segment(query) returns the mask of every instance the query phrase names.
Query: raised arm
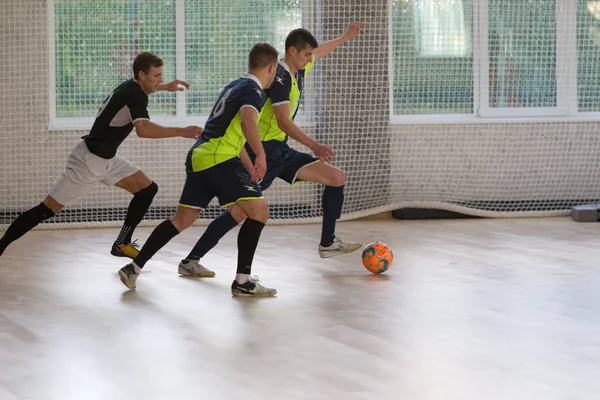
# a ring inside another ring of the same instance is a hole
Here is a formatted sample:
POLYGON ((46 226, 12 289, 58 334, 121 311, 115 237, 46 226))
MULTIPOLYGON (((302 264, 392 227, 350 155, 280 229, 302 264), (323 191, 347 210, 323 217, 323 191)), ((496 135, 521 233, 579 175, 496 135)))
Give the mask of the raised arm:
POLYGON ((317 49, 314 50, 315 61, 326 57, 333 52, 336 48, 345 43, 355 38, 359 35, 361 28, 365 26, 363 22, 352 22, 348 27, 344 35, 341 36, 336 39, 320 44, 317 49))

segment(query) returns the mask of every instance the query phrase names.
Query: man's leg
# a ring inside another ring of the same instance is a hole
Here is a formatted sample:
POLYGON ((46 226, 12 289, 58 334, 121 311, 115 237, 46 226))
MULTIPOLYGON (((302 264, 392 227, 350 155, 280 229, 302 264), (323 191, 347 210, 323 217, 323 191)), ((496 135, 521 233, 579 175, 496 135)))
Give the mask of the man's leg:
POLYGON ((128 264, 119 271, 122 282, 130 289, 135 289, 137 277, 148 260, 173 238, 185 229, 193 224, 202 210, 208 205, 214 196, 210 188, 206 183, 201 172, 187 172, 187 178, 181 196, 180 203, 175 216, 166 220, 156 227, 132 263, 128 264))
POLYGON ((25 212, 16 218, 0 240, 0 256, 4 251, 8 245, 18 239, 39 224, 39 223, 52 217, 66 205, 74 204, 86 194, 96 181, 96 179, 90 172, 86 164, 85 153, 85 145, 82 141, 78 146, 76 146, 69 156, 66 168, 54 185, 49 194, 39 205, 25 212))
POLYGON ((256 296, 263 297, 276 295, 277 291, 271 288, 267 288, 261 285, 257 277, 251 277, 252 263, 261 233, 268 219, 269 213, 267 202, 263 199, 254 199, 250 200, 237 201, 237 205, 244 211, 248 218, 243 223, 238 235, 238 261, 236 273, 236 278, 232 284, 232 295, 237 296, 256 296))
POLYGON ((359 243, 347 243, 336 238, 335 232, 336 220, 340 218, 344 200, 344 195, 345 175, 343 171, 324 162, 318 162, 305 166, 298 170, 297 175, 297 179, 324 184, 326 186, 324 190, 322 199, 323 215, 322 234, 319 249, 319 253, 322 258, 327 258, 356 251, 363 246, 359 243))
POLYGON ((276 290, 262 286, 256 277, 251 277, 252 262, 263 229, 269 217, 268 207, 258 183, 252 182, 250 174, 239 159, 233 159, 222 163, 206 177, 215 192, 220 204, 224 206, 236 204, 244 213, 247 217, 241 227, 238 236, 238 259, 235 279, 232 283, 231 290, 233 296, 272 296, 276 295, 276 290))
POLYGON ((63 205, 60 204, 54 199, 49 194, 43 202, 18 216, 9 227, 0 240, 0 257, 9 244, 10 244, 18 239, 31 230, 41 222, 52 217, 62 209, 63 205))
MULTIPOLYGON (((156 183, 151 180, 140 170, 116 182, 115 186, 125 189, 134 195, 130 202, 123 226, 117 238, 112 247, 111 252, 114 256, 123 257, 135 258, 139 252, 136 245, 132 242, 132 236, 135 229, 142 220, 150 207, 154 198, 158 191, 158 187, 156 183)), ((133 165, 126 161, 121 159, 121 163, 127 163, 134 169, 133 165)), ((126 168, 129 166, 123 166, 120 168, 126 168)))
POLYGON ((234 204, 229 209, 214 220, 209 224, 206 230, 187 257, 186 260, 193 260, 198 261, 208 253, 211 249, 215 247, 221 238, 228 232, 246 219, 246 215, 240 207, 234 204))
MULTIPOLYGON (((224 213, 211 222, 204 233, 186 258, 179 263, 179 273, 183 275, 188 275, 186 272, 188 264, 202 271, 206 270, 203 266, 199 264, 200 259, 206 255, 209 251, 217 245, 219 241, 224 235, 246 219, 246 215, 238 204, 233 204, 228 211, 224 213)), ((280 171, 280 164, 271 160, 267 160, 267 166, 268 170, 259 185, 261 192, 267 189, 277 177, 280 171)), ((237 186, 238 182, 234 182, 230 185, 237 186)), ((206 276, 202 275, 193 274, 193 276, 206 276)))
POLYGON ((136 281, 138 276, 145 265, 157 252, 182 231, 194 223, 201 211, 200 209, 179 206, 175 216, 164 221, 155 228, 138 254, 131 263, 122 268, 119 272, 122 282, 130 289, 136 289, 136 281))

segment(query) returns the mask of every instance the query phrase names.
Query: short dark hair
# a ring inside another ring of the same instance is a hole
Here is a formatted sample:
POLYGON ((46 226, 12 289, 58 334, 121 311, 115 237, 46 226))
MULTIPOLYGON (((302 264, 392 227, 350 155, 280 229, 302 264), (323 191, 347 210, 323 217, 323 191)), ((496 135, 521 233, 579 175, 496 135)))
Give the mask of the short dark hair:
POLYGON ((137 55, 133 63, 133 68, 134 78, 138 78, 140 72, 148 73, 151 67, 157 68, 163 66, 164 62, 163 62, 162 58, 151 52, 142 52, 137 55))
POLYGON ((298 28, 291 31, 288 35, 285 42, 285 49, 286 53, 290 47, 294 47, 299 51, 305 50, 303 49, 310 47, 314 49, 318 48, 318 42, 314 36, 307 30, 302 28, 298 28))
POLYGON ((258 69, 266 67, 271 64, 276 63, 278 58, 279 53, 274 47, 267 43, 256 43, 252 48, 249 54, 248 63, 248 69, 258 69))

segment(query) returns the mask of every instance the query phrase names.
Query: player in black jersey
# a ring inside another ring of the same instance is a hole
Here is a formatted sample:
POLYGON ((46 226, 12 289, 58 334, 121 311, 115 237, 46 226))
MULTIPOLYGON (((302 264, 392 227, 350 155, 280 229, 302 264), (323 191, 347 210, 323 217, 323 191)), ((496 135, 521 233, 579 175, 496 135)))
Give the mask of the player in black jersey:
POLYGON ((134 258, 138 255, 137 245, 132 240, 132 233, 143 218, 158 190, 158 186, 133 164, 116 154, 118 147, 135 127, 137 135, 143 138, 156 138, 181 137, 197 139, 203 130, 198 126, 190 126, 183 128, 169 128, 150 122, 148 111, 148 96, 152 93, 162 90, 174 92, 190 88, 186 82, 178 80, 163 84, 163 60, 153 53, 143 52, 136 57, 133 64, 134 78, 119 85, 104 101, 97 115, 91 130, 75 148, 69 156, 66 169, 42 203, 20 215, 9 227, 0 241, 0 256, 9 245, 41 222, 52 217, 65 206, 73 204, 82 198, 96 183, 123 188, 133 194, 122 229, 111 250, 114 256, 134 258))

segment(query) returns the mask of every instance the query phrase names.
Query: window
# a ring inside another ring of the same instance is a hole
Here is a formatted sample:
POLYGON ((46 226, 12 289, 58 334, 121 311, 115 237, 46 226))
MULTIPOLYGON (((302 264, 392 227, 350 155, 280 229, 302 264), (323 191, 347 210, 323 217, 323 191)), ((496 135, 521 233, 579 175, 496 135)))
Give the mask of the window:
POLYGON ((283 56, 285 38, 290 31, 302 25, 302 12, 299 0, 283 0, 264 2, 255 2, 248 0, 248 7, 241 7, 239 2, 225 2, 197 0, 186 0, 185 35, 187 78, 193 88, 188 92, 187 111, 188 115, 208 115, 219 92, 225 84, 243 73, 247 67, 247 54, 254 43, 261 41, 266 41, 276 47, 283 56))
POLYGON ((392 0, 393 85, 393 110, 396 115, 448 114, 473 114, 472 0, 392 0))
POLYGON ((102 101, 115 86, 132 76, 131 67, 135 55, 141 51, 153 51, 165 59, 164 80, 185 79, 192 85, 191 90, 181 93, 160 92, 151 96, 149 110, 152 117, 207 117, 222 86, 246 72, 248 52, 253 44, 260 41, 269 42, 283 51, 285 37, 289 31, 302 25, 303 11, 308 8, 299 0, 276 0, 254 1, 220 2, 201 0, 54 0, 54 49, 53 125, 64 128, 76 128, 89 127, 102 101))
POLYGON ((600 71, 599 67, 600 63, 600 1, 583 1, 579 0, 577 8, 577 56, 578 66, 577 70, 578 104, 578 110, 581 112, 600 112, 600 71))
POLYGON ((415 32, 418 53, 422 57, 466 57, 472 54, 470 31, 470 27, 465 17, 463 0, 446 1, 432 0, 417 0, 414 2, 415 32))
POLYGON ((576 2, 569 0, 391 0, 391 37, 392 71, 391 94, 393 115, 404 118, 408 116, 424 116, 424 120, 433 115, 473 118, 506 117, 577 116, 581 113, 600 112, 600 71, 597 67, 600 61, 600 0, 584 0, 576 2))
POLYGON ((517 1, 487 0, 488 11, 480 20, 485 28, 482 36, 486 41, 482 51, 486 49, 484 61, 481 65, 481 115, 485 117, 528 116, 552 116, 566 114, 566 92, 563 91, 563 98, 559 96, 559 89, 565 89, 567 69, 559 72, 557 60, 559 47, 557 9, 557 0, 532 0, 525 2, 517 1))
MULTIPOLYGON (((105 97, 121 82, 132 77, 131 66, 136 54, 140 51, 151 50, 160 55, 165 61, 165 81, 172 80, 175 75, 175 0, 151 1, 112 0, 102 1, 55 0, 54 10, 55 20, 55 101, 57 118, 82 117, 93 117, 105 97)), ((155 115, 175 115, 175 95, 171 93, 159 93, 151 103, 149 111, 155 115)))

